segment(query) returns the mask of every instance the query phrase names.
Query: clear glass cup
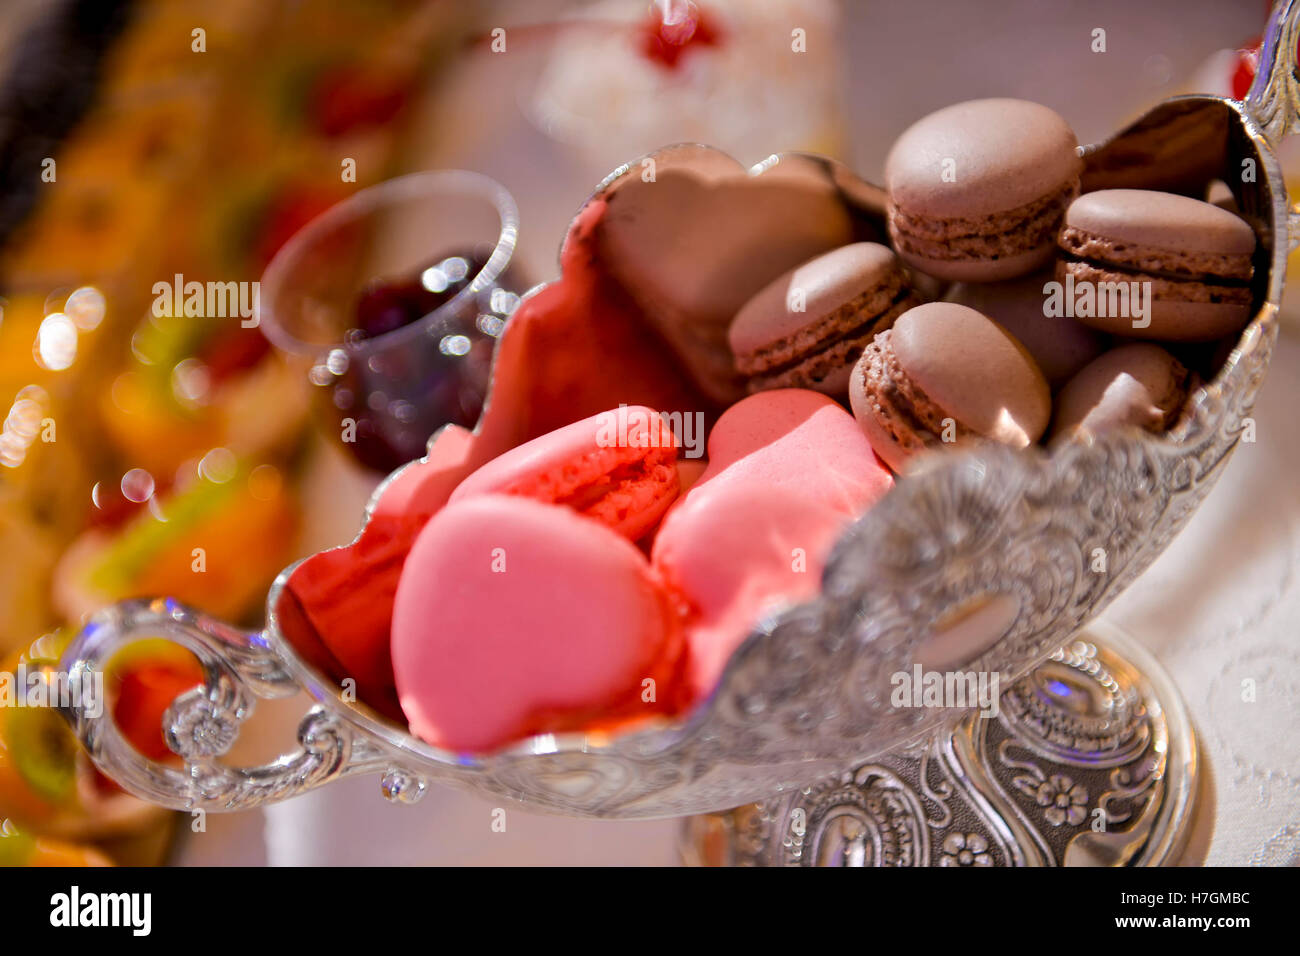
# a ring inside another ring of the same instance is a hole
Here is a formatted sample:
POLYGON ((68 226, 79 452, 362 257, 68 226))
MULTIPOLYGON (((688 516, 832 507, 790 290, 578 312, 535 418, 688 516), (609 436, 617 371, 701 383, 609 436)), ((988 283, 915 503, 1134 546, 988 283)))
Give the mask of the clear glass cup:
POLYGON ((383 474, 423 455, 429 435, 448 422, 472 428, 482 409, 496 340, 524 288, 510 265, 518 233, 518 209, 508 190, 489 178, 470 171, 438 170, 405 175, 362 190, 310 222, 289 240, 269 263, 260 281, 258 320, 264 335, 283 352, 311 361, 309 376, 322 427, 361 463, 383 474))

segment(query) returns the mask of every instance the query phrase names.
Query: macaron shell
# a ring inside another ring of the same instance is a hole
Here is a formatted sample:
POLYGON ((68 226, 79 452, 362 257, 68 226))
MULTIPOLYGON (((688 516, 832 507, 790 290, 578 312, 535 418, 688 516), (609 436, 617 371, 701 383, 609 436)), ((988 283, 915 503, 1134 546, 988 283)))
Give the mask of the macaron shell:
POLYGON ((391 714, 395 703, 393 670, 390 655, 390 613, 403 562, 426 519, 426 515, 393 516, 376 514, 371 517, 362 536, 351 545, 314 554, 295 569, 286 588, 300 613, 281 616, 279 623, 287 639, 318 667, 337 662, 337 667, 325 672, 335 680, 353 679, 358 697, 373 708, 391 714), (317 644, 327 649, 330 659, 316 653, 317 644))
MULTIPOLYGON (((672 673, 665 663, 677 649, 675 624, 661 588, 642 555, 630 542, 599 524, 559 508, 516 497, 482 495, 451 503, 426 524, 407 558, 397 590, 393 613, 392 654, 398 696, 412 732, 423 740, 456 752, 487 752, 535 733, 573 731, 612 713, 654 712, 641 702, 642 680, 672 673)), ((656 697, 666 701, 674 688, 657 687, 656 697)))
POLYGON ((890 327, 899 315, 922 301, 912 293, 906 296, 879 315, 870 318, 854 332, 817 350, 810 350, 803 360, 781 372, 755 375, 749 379, 747 387, 750 393, 774 389, 789 388, 813 390, 835 398, 841 398, 846 395, 853 367, 861 353, 878 333, 890 327))
POLYGON ((947 218, 977 217, 1026 205, 1044 196, 1079 176, 1083 167, 1075 134, 1057 113, 1046 106, 1022 100, 997 98, 961 102, 930 114, 906 130, 895 143, 886 160, 885 183, 892 202, 911 213, 947 218), (945 162, 951 160, 952 176, 945 176, 945 162))
POLYGON ((890 326, 899 314, 921 301, 911 290, 911 277, 893 251, 879 244, 862 242, 840 248, 794 268, 763 289, 740 310, 728 333, 737 368, 750 393, 781 388, 811 389, 838 398, 846 394, 852 367, 875 333, 890 326))
POLYGON ((1017 340, 991 319, 972 309, 952 303, 927 303, 905 313, 895 324, 892 335, 895 354, 906 375, 929 399, 976 434, 1022 448, 1039 440, 1049 424, 1051 405, 1049 386, 1031 356, 1017 340))
POLYGON ((852 371, 849 388, 850 403, 855 419, 876 455, 896 474, 902 474, 911 458, 925 449, 924 440, 901 421, 892 421, 887 425, 881 411, 875 403, 866 383, 866 355, 852 371))
POLYGON ((729 658, 767 610, 815 595, 830 548, 844 527, 881 498, 894 484, 851 416, 827 397, 807 390, 776 390, 756 394, 736 404, 721 417, 710 436, 708 469, 668 512, 655 538, 651 553, 654 566, 686 610, 690 681, 697 697, 711 694, 729 658))
MULTIPOLYGON (((766 286, 745 304, 737 314, 729 329, 729 342, 736 355, 753 353, 792 336, 847 303, 878 288, 887 281, 898 276, 901 268, 898 258, 888 247, 875 243, 860 242, 844 246, 806 262, 783 274, 766 286), (794 312, 790 307, 793 292, 802 297, 802 308, 794 312)), ((862 316, 854 324, 860 324, 871 316, 862 316)))
POLYGON ((1081 432, 1096 434, 1115 427, 1134 426, 1157 432, 1167 427, 1185 402, 1188 393, 1189 373, 1173 355, 1158 346, 1147 343, 1136 343, 1111 350, 1087 365, 1058 394, 1051 434, 1053 439, 1081 432))
POLYGON ((671 509, 655 540, 652 559, 669 589, 683 597, 689 653, 687 676, 694 700, 706 699, 716 687, 731 656, 766 614, 790 604, 813 598, 819 591, 822 570, 839 533, 852 520, 853 514, 758 483, 739 483, 723 492, 719 490, 679 503, 680 513, 671 509))
MULTIPOLYGON (((1082 229, 1125 247, 1125 253, 1135 252, 1134 247, 1168 251, 1177 257, 1195 254, 1250 256, 1256 247, 1256 236, 1249 224, 1235 214, 1210 203, 1186 196, 1153 190, 1111 189, 1082 194, 1067 208, 1065 226, 1082 229)), ((1176 261, 1165 267, 1177 267, 1176 261)))
POLYGON ((643 406, 625 406, 594 415, 527 442, 490 461, 465 479, 452 494, 451 502, 486 493, 517 495, 548 503, 564 504, 605 524, 631 540, 637 540, 658 523, 678 492, 677 438, 656 410, 643 406))

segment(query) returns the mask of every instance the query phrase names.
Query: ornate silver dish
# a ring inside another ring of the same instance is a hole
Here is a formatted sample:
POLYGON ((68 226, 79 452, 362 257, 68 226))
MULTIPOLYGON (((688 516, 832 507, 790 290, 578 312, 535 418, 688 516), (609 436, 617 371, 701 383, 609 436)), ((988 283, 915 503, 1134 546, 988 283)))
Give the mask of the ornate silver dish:
MULTIPOLYGON (((1241 213, 1257 230, 1256 314, 1214 377, 1191 398, 1184 420, 1170 433, 1121 432, 1102 440, 1018 453, 996 445, 936 457, 848 530, 833 551, 819 597, 763 622, 733 657, 715 694, 682 722, 613 736, 543 736, 477 759, 439 750, 342 695, 339 688, 306 663, 280 630, 281 600, 291 567, 271 587, 264 630, 245 632, 163 600, 126 602, 97 613, 68 650, 62 666, 75 673, 101 669, 120 646, 142 637, 165 636, 190 649, 204 665, 206 684, 178 699, 165 720, 168 743, 184 761, 181 770, 147 760, 130 747, 110 718, 73 710, 65 714, 95 762, 107 774, 142 799, 178 809, 237 810, 285 798, 349 774, 379 773, 388 798, 413 802, 433 783, 445 783, 543 810, 588 817, 662 817, 716 811, 770 798, 931 739, 965 716, 961 709, 891 707, 890 675, 922 662, 935 669, 998 672, 1006 688, 1059 650, 1163 551, 1213 486, 1243 432, 1275 342, 1286 260, 1296 224, 1271 145, 1300 123, 1295 66, 1298 0, 1287 0, 1276 9, 1262 51, 1260 76, 1245 101, 1199 96, 1168 100, 1112 139, 1085 149, 1085 188, 1118 185, 1176 189, 1218 178, 1229 184, 1241 213), (300 724, 297 749, 265 766, 238 769, 221 761, 258 697, 286 697, 305 690, 316 702, 300 724)), ((880 216, 882 192, 836 164, 812 157, 775 157, 750 173, 784 162, 825 178, 856 216, 880 216)), ((595 194, 605 195, 639 172, 635 164, 617 170, 595 194)))
POLYGON ((1094 623, 1003 693, 997 718, 966 714, 951 733, 939 734, 913 748, 901 748, 798 789, 725 812, 686 818, 681 829, 681 854, 687 864, 714 866, 956 867, 965 866, 1151 866, 1180 864, 1195 825, 1192 811, 1201 782, 1195 732, 1175 688, 1157 664, 1135 642, 1111 628, 1094 623))

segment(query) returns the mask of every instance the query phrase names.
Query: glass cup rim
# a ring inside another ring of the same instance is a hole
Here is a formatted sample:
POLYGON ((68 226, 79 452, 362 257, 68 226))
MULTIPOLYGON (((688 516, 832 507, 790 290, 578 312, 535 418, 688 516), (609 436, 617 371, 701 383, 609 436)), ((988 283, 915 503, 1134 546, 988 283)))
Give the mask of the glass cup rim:
MULTIPOLYGON (((354 221, 382 206, 428 197, 436 191, 454 191, 469 195, 475 194, 495 208, 501 222, 497 240, 485 264, 468 284, 453 297, 416 322, 365 340, 358 352, 410 343, 448 316, 459 313, 465 302, 492 286, 511 260, 518 237, 519 211, 513 196, 502 184, 479 172, 456 169, 437 169, 405 174, 364 188, 338 202, 303 226, 277 251, 263 271, 260 286, 272 288, 283 283, 283 276, 306 248, 345 223, 354 221)), ((289 332, 277 319, 274 309, 258 294, 257 324, 271 344, 287 353, 312 358, 344 346, 342 342, 327 345, 306 342, 289 332)))

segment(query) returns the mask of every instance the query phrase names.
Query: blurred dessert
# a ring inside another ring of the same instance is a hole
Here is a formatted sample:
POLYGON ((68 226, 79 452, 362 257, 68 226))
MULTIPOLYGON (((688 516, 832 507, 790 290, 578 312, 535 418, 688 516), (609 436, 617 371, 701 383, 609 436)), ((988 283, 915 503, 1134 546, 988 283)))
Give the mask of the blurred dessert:
POLYGON ((243 620, 248 615, 259 616, 268 583, 292 557, 290 546, 298 519, 293 493, 282 474, 273 464, 248 465, 226 449, 213 449, 200 460, 188 482, 162 494, 152 491, 150 475, 142 470, 127 474, 117 488, 97 484, 93 506, 97 513, 95 524, 70 544, 55 571, 53 583, 54 605, 67 621, 77 622, 99 608, 123 599, 164 595, 226 619, 243 620))
MULTIPOLYGON (((471 16, 454 4, 395 0, 223 0, 79 0, 42 10, 0 90, 0 128, 11 131, 0 209, 0 547, 14 557, 0 577, 0 654, 28 648, 42 633, 78 628, 85 613, 129 595, 168 594, 232 619, 254 620, 273 577, 295 554, 296 482, 309 393, 304 370, 269 349, 250 312, 157 308, 158 283, 232 284, 249 302, 266 261, 306 222, 354 190, 391 174, 403 159, 406 120, 471 16)), ((0 820, 13 824, 6 860, 31 864, 60 857, 63 841, 94 840, 115 861, 156 864, 166 849, 170 816, 135 800, 95 772, 56 713, 0 712, 0 820)), ((119 717, 140 750, 163 758, 160 719, 173 696, 197 678, 158 645, 148 645, 113 679, 119 717)))
MULTIPOLYGON (((57 853, 70 861, 85 851, 86 859, 100 859, 98 851, 70 846, 111 840, 128 853, 133 845, 147 850, 146 862, 159 862, 158 851, 166 846, 141 830, 166 830, 169 813, 126 794, 113 782, 99 773, 72 737, 61 715, 48 705, 24 705, 40 673, 53 667, 69 635, 67 631, 44 636, 25 651, 0 662, 0 677, 13 701, 0 710, 0 819, 24 838, 6 846, 18 860, 20 847, 42 859, 57 853)), ((129 741, 143 752, 161 759, 161 719, 175 694, 194 685, 201 678, 193 658, 173 645, 149 642, 112 663, 105 682, 107 703, 117 715, 129 741)))
POLYGON ((586 7, 561 23, 533 95, 532 116, 546 133, 574 147, 601 176, 622 163, 670 143, 699 142, 719 147, 748 166, 775 151, 803 150, 836 156, 842 152, 841 121, 837 99, 839 59, 837 40, 838 9, 830 0, 697 0, 665 0, 649 6, 613 0, 586 7))

